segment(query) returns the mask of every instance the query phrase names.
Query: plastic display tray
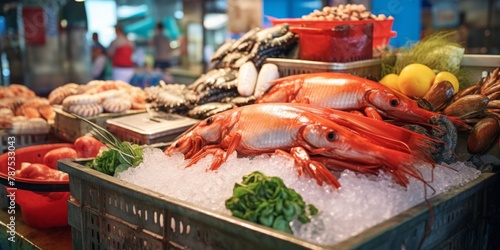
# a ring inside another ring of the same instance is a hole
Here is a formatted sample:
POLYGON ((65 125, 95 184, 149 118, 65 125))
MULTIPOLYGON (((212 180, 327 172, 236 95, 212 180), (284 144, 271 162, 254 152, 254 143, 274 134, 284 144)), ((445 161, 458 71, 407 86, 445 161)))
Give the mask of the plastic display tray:
MULTIPOLYGON (((320 245, 307 242, 288 234, 216 212, 207 210, 194 204, 172 198, 104 174, 84 166, 84 162, 77 162, 68 159, 59 161, 59 169, 70 174, 70 190, 71 196, 68 202, 69 222, 72 228, 73 249, 120 249, 124 247, 132 249, 416 249, 429 222, 430 212, 428 205, 424 202, 401 213, 390 219, 364 231, 353 237, 333 245, 320 245)), ((488 236, 486 218, 488 204, 498 189, 497 173, 483 173, 476 180, 429 199, 434 215, 432 228, 421 249, 482 249, 488 236)))
POLYGON ((350 74, 375 80, 379 80, 381 72, 381 59, 373 59, 344 63, 333 63, 313 61, 293 59, 267 58, 265 63, 271 63, 277 65, 280 77, 283 77, 293 75, 310 73, 329 72, 349 73, 350 74))

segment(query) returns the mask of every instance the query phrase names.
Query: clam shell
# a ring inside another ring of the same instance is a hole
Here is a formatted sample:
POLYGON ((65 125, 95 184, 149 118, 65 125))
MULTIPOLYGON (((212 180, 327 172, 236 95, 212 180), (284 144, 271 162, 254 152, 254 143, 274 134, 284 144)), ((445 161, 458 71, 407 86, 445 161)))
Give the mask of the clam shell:
POLYGON ((467 148, 469 153, 474 154, 481 154, 488 150, 493 144, 496 140, 500 132, 500 126, 498 120, 494 118, 488 117, 481 120, 474 126, 469 135, 467 143, 467 148))
POLYGON ((475 116, 483 112, 487 108, 489 100, 486 96, 478 94, 468 95, 460 98, 449 105, 445 108, 443 112, 445 115, 458 117, 463 118, 470 118, 475 116))
POLYGON ((432 86, 423 98, 424 99, 431 105, 434 110, 438 111, 442 109, 453 99, 454 91, 453 85, 448 81, 442 81, 437 83, 432 85, 432 86))

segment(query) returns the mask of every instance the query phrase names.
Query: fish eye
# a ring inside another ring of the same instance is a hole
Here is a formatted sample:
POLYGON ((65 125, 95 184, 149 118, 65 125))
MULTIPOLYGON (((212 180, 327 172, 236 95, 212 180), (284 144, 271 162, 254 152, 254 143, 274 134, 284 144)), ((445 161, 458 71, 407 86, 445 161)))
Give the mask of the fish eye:
POLYGON ((327 138, 330 142, 331 141, 336 139, 336 133, 332 131, 331 131, 327 133, 327 138))
POLYGON ((211 117, 210 117, 206 120, 206 124, 209 125, 213 122, 213 118, 211 117))
POLYGON ((391 99, 389 103, 391 105, 389 106, 395 107, 399 105, 399 101, 396 99, 391 99))
POLYGON ((178 142, 177 141, 174 145, 175 148, 178 148, 180 146, 178 142))

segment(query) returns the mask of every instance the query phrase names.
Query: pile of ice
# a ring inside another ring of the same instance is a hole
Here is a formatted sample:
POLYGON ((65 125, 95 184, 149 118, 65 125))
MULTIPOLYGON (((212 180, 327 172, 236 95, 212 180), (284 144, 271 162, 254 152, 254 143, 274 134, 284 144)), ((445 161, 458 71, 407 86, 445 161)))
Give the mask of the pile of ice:
MULTIPOLYGON (((337 177, 342 187, 339 191, 326 187, 319 187, 313 179, 298 176, 297 172, 293 170, 294 164, 292 159, 276 155, 262 155, 251 158, 237 158, 234 152, 218 171, 206 171, 212 160, 212 156, 208 156, 188 169, 183 167, 187 162, 180 153, 168 158, 160 149, 146 149, 144 155, 144 162, 138 166, 121 173, 118 178, 145 188, 182 200, 229 215, 230 211, 225 208, 225 200, 231 197, 234 184, 242 181, 243 176, 257 170, 269 176, 279 176, 289 188, 295 189, 303 198, 306 203, 314 204, 319 210, 320 214, 314 217, 310 223, 304 224, 294 222, 292 228, 295 236, 307 241, 324 245, 334 244, 353 236, 374 225, 384 221, 409 208, 424 201, 424 185, 419 181, 412 179, 410 185, 406 189, 396 184, 388 175, 372 176, 357 174, 351 171, 344 171, 337 177)), ((445 192, 454 187, 462 185, 480 176, 480 171, 466 165, 462 161, 448 166, 437 166, 434 171, 434 179, 431 184, 435 191, 434 195, 445 192)), ((421 170, 426 180, 430 180, 432 171, 416 166, 421 170)), ((428 187, 428 198, 431 198, 431 191, 428 187)))

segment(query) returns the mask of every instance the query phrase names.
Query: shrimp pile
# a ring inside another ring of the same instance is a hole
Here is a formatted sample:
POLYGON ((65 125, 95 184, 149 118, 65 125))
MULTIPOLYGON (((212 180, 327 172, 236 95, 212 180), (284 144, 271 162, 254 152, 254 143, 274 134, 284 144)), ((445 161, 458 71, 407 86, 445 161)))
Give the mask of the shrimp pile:
POLYGON ((0 127, 2 128, 9 129, 9 132, 13 134, 47 134, 50 130, 50 126, 54 121, 55 117, 55 113, 47 98, 38 97, 34 92, 23 85, 17 84, 12 84, 8 86, 0 88, 0 127))
POLYGON ((48 98, 51 104, 56 105, 61 105, 64 111, 86 117, 96 116, 104 112, 111 113, 121 113, 130 110, 141 110, 146 108, 146 94, 141 88, 133 86, 123 81, 114 81, 108 80, 104 81, 98 80, 93 80, 84 85, 80 85, 73 83, 66 84, 55 89, 49 94, 48 98))

